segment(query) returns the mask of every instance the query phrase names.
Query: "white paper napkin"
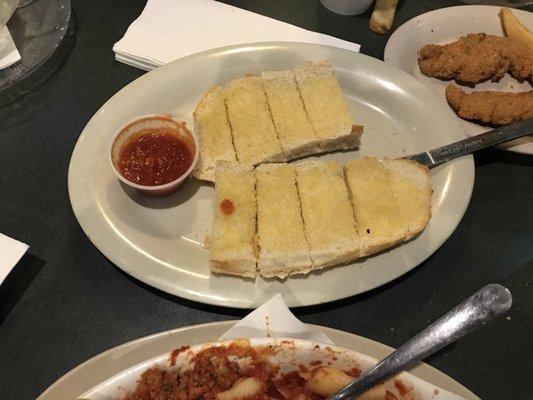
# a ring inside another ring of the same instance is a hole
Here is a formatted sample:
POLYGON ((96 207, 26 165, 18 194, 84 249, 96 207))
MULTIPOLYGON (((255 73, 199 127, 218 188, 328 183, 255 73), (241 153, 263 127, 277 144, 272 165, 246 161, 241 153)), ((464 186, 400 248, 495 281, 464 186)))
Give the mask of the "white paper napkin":
POLYGON ((0 233, 0 285, 3 282, 9 273, 18 262, 27 250, 29 246, 25 244, 0 233))
MULTIPOLYGON (((334 344, 330 338, 323 332, 319 329, 312 328, 299 321, 289 309, 285 303, 281 295, 277 294, 272 298, 261 306, 249 314, 231 328, 217 340, 219 341, 239 339, 240 338, 259 338, 266 337, 303 339, 321 343, 334 344)), ((466 400, 466 399, 405 372, 399 374, 403 381, 415 388, 420 400, 466 400)), ((379 361, 359 352, 361 359, 366 359, 373 365, 379 361)))
POLYGON ((179 58, 213 48, 242 43, 272 41, 290 41, 323 44, 352 50, 358 52, 360 45, 319 33, 310 31, 245 10, 212 0, 148 0, 140 17, 131 24, 123 38, 114 45, 113 49, 118 61, 143 69, 149 70, 179 58))
POLYGON ((7 26, 3 25, 5 26, 0 26, 0 70, 4 68, 8 67, 16 62, 21 58, 19 53, 11 36, 7 26))
POLYGON ((299 321, 289 309, 282 298, 281 294, 277 294, 261 306, 249 314, 220 337, 219 340, 228 340, 251 337, 256 338, 269 337, 302 339, 322 343, 333 344, 330 338, 321 330, 312 328, 299 321))

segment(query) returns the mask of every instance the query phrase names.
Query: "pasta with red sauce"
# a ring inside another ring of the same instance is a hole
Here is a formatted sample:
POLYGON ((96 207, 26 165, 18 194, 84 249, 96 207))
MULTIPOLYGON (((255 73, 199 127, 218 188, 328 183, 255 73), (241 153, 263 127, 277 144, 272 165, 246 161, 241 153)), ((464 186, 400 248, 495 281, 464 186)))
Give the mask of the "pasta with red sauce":
MULTIPOLYGON (((230 344, 229 346, 217 346, 207 348, 194 355, 191 361, 192 367, 182 371, 173 369, 168 370, 156 367, 149 369, 142 374, 134 391, 121 400, 322 400, 346 385, 361 372, 357 367, 347 372, 327 366, 319 366, 308 368, 303 367, 291 372, 280 373, 280 367, 265 360, 264 354, 250 346, 246 346, 230 344), (235 360, 243 358, 249 360, 245 366, 235 360)), ((378 386, 358 398, 358 400, 401 400, 391 392, 385 390, 383 386, 378 386)))

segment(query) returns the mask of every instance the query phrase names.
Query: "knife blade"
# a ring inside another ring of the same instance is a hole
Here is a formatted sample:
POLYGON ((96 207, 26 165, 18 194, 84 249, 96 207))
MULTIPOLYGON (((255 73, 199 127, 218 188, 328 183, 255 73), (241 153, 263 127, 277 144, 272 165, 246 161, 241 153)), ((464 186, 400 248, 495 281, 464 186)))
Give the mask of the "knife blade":
POLYGON ((475 151, 503 143, 528 135, 533 134, 533 117, 529 119, 494 129, 476 136, 455 142, 435 149, 404 157, 406 159, 414 160, 422 164, 432 168, 459 157, 465 155, 472 153, 475 151))

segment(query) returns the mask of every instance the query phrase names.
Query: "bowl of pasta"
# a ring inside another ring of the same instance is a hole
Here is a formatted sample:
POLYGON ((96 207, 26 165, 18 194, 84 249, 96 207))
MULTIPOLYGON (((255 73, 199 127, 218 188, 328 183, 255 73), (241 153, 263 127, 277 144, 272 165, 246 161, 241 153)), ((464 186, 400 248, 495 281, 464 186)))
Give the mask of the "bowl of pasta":
MULTIPOLYGON (((79 397, 92 400, 243 400, 316 400, 325 399, 375 364, 376 359, 339 347, 302 340, 273 338, 259 338, 228 341, 181 347, 143 362, 106 380, 79 397)), ((461 397, 448 397, 449 392, 442 391, 442 398, 439 391, 419 384, 421 380, 407 373, 401 373, 396 377, 377 386, 358 398, 358 400, 388 400, 461 399, 461 397)))

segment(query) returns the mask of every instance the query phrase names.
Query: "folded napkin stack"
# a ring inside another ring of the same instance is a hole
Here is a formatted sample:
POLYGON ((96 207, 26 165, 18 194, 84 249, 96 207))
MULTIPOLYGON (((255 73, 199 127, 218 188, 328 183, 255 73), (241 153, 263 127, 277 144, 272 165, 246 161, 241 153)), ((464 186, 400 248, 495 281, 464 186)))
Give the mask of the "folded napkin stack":
POLYGON ((360 45, 323 34, 306 30, 286 23, 212 0, 149 0, 139 18, 131 24, 123 38, 115 44, 113 50, 118 61, 143 69, 149 70, 182 57, 219 47, 243 43, 276 41, 315 43, 359 51, 360 45))

